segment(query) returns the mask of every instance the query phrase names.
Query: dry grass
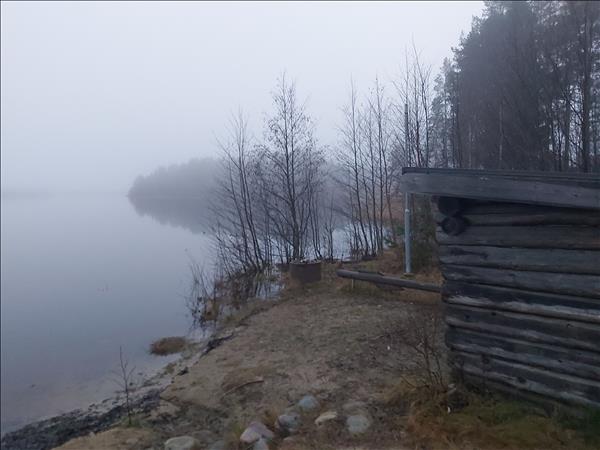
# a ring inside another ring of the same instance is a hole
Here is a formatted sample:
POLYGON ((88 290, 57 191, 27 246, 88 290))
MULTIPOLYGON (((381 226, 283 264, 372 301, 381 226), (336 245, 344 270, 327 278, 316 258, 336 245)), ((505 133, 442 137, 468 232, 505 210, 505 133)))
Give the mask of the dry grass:
POLYGON ((450 391, 432 390, 422 385, 416 385, 409 380, 402 380, 385 393, 382 399, 385 406, 389 409, 400 407, 407 412, 404 425, 410 443, 416 447, 434 449, 455 449, 468 450, 483 449, 546 450, 555 449, 590 450, 599 448, 600 440, 600 415, 587 416, 583 419, 565 419, 557 414, 548 416, 531 404, 499 396, 486 395, 467 391, 462 388, 454 388, 450 391))
POLYGON ((151 344, 150 349, 150 353, 154 355, 162 356, 181 352, 185 348, 187 344, 187 340, 183 337, 174 336, 176 337, 167 337, 159 339, 151 344))

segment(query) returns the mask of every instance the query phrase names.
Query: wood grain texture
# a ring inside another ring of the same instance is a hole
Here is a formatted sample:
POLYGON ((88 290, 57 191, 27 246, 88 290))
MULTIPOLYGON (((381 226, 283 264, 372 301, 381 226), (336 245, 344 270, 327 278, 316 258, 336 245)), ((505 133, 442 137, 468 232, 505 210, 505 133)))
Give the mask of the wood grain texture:
POLYGON ((442 298, 445 303, 501 311, 514 312, 539 316, 600 324, 600 301, 596 299, 536 292, 507 288, 458 282, 446 282, 442 289, 442 298))
POLYGON ((553 318, 543 317, 526 314, 447 304, 445 318, 447 325, 463 329, 538 343, 561 346, 569 348, 593 351, 598 351, 598 344, 600 340, 600 324, 553 318))
POLYGON ((451 365, 461 371, 515 387, 559 400, 595 408, 600 407, 600 382, 538 368, 529 365, 506 361, 493 357, 483 357, 458 351, 453 351, 451 357, 451 365))
POLYGON ((567 249, 600 250, 600 228, 587 226, 560 226, 470 226, 462 233, 454 237, 444 233, 439 227, 436 233, 436 239, 440 245, 466 245, 534 248, 567 249))
POLYGON ((501 337, 479 332, 468 331, 450 327, 446 334, 446 343, 450 349, 478 355, 487 355, 506 360, 543 368, 549 370, 573 375, 591 380, 600 381, 600 353, 588 351, 571 349, 560 346, 535 343, 508 337, 501 337))
POLYGON ((580 296, 600 299, 600 275, 587 275, 543 272, 506 270, 493 268, 446 264, 441 267, 442 273, 446 280, 458 281, 515 288, 533 291, 580 296))
POLYGON ((442 245, 439 248, 439 257, 442 264, 473 266, 515 270, 534 271, 557 273, 600 275, 600 250, 594 250, 537 249, 506 247, 479 246, 442 245))
POLYGON ((496 175, 488 173, 467 173, 454 171, 448 172, 435 171, 419 172, 404 170, 400 180, 400 191, 405 192, 420 193, 424 194, 505 202, 510 202, 576 208, 600 209, 600 190, 596 179, 592 178, 583 183, 568 178, 558 179, 539 177, 533 177, 510 175, 496 175))

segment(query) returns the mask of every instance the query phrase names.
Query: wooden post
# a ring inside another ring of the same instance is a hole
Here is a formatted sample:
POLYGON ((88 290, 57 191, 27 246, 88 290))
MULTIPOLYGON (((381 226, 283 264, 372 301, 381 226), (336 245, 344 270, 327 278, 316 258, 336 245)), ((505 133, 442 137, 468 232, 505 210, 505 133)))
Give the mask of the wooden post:
POLYGON ((404 199, 405 206, 404 215, 404 224, 405 234, 404 238, 405 256, 405 274, 412 274, 411 259, 411 221, 410 198, 410 194, 407 192, 405 192, 404 199))

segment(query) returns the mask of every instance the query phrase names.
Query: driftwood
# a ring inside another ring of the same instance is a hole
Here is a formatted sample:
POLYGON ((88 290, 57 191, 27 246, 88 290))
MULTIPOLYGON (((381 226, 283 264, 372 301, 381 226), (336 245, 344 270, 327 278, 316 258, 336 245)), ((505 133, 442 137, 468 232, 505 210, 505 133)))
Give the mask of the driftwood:
POLYGON ((600 227, 575 226, 471 226, 458 236, 451 236, 438 229, 436 236, 438 243, 444 245, 467 245, 536 248, 569 249, 600 250, 600 227))
POLYGON ((535 271, 559 273, 581 274, 600 275, 600 251, 588 250, 541 249, 483 246, 441 245, 439 249, 440 263, 445 264, 454 264, 516 270, 535 271))
POLYGON ((440 292, 442 288, 438 285, 427 283, 423 283, 411 280, 404 279, 396 277, 387 276, 376 273, 359 272, 340 269, 336 271, 338 277, 370 282, 378 284, 388 285, 402 288, 406 288, 429 291, 432 292, 440 292))
POLYGON ((260 383, 264 383, 264 378, 262 377, 258 377, 254 379, 235 386, 222 394, 221 399, 230 394, 248 385, 260 383))

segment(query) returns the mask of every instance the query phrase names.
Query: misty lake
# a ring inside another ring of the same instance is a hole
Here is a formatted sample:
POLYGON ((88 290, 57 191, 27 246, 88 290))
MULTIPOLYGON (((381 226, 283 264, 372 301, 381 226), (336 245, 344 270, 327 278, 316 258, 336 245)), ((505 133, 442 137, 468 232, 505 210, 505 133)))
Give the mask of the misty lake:
POLYGON ((114 394, 118 387, 111 372, 118 367, 120 345, 132 366, 145 375, 151 374, 169 362, 170 358, 151 356, 148 352, 149 343, 161 337, 188 334, 192 321, 184 304, 191 280, 189 268, 190 255, 209 270, 213 262, 211 240, 202 225, 203 210, 188 211, 186 205, 176 205, 166 200, 134 207, 126 196, 108 195, 71 195, 39 197, 3 197, 1 205, 1 401, 2 433, 32 421, 84 407, 114 394))

